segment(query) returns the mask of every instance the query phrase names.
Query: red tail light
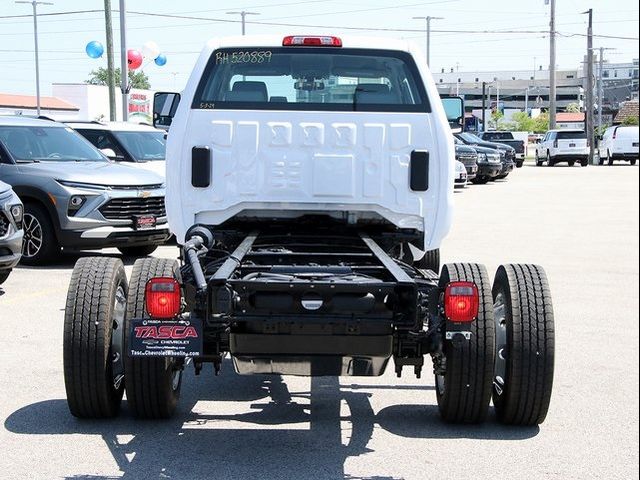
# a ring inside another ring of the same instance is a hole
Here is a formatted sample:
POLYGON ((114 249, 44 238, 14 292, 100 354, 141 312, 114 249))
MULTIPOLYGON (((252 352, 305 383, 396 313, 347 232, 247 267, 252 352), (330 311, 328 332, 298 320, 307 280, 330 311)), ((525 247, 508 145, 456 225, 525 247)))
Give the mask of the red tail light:
POLYGON ((458 323, 467 322, 471 322, 477 318, 479 310, 479 294, 477 286, 471 282, 452 282, 447 285, 444 298, 445 314, 447 320, 458 323))
POLYGON ((149 280, 146 285, 145 290, 145 300, 147 311, 150 317, 156 319, 168 319, 176 317, 180 311, 181 303, 181 296, 180 285, 174 278, 166 277, 157 277, 149 280))
POLYGON ((339 37, 331 36, 288 36, 283 39, 282 46, 315 46, 338 47, 342 47, 342 41, 339 37))

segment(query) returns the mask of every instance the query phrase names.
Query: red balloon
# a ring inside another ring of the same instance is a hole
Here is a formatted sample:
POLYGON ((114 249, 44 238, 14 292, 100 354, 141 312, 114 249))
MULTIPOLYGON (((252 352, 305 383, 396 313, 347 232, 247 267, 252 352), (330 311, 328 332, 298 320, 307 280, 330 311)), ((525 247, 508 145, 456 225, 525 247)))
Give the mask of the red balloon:
POLYGON ((132 70, 138 69, 142 65, 143 61, 143 56, 140 51, 133 49, 127 50, 127 56, 128 68, 132 70))

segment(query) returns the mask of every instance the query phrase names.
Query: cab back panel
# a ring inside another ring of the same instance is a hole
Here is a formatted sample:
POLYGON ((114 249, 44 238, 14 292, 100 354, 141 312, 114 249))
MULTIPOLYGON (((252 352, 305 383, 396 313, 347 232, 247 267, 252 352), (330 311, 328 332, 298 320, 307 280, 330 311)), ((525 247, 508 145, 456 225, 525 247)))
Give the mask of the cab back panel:
POLYGON ((427 219, 427 226, 437 207, 440 157, 427 114, 390 113, 282 112, 264 111, 260 112, 193 110, 188 121, 189 140, 182 145, 181 158, 190 158, 193 147, 208 147, 211 153, 211 183, 206 189, 192 186, 191 161, 179 180, 183 205, 204 223, 220 224, 235 214, 238 209, 278 209, 286 202, 288 209, 313 211, 319 207, 340 211, 376 211, 393 223, 408 228, 424 229, 423 218, 427 219), (427 150, 430 154, 429 189, 425 192, 412 192, 409 187, 411 152, 415 150, 427 150))

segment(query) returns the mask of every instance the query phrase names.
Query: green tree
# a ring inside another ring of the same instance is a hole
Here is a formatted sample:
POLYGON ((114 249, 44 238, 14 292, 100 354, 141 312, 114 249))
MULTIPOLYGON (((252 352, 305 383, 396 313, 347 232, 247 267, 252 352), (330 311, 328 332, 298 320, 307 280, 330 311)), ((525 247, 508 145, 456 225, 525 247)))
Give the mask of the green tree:
POLYGON ((569 103, 566 108, 566 112, 575 113, 580 113, 581 111, 579 104, 575 103, 569 103))
MULTIPOLYGON (((151 86, 148 76, 142 71, 137 71, 129 70, 128 72, 129 82, 132 88, 150 90, 151 86)), ((107 68, 99 67, 98 69, 90 72, 90 77, 84 82, 93 85, 107 85, 107 68)), ((115 68, 115 81, 117 86, 120 85, 121 80, 121 72, 119 68, 115 68)))
POLYGON ((535 133, 545 133, 549 128, 549 116, 548 112, 544 112, 537 117, 533 119, 533 126, 532 131, 535 133))
POLYGON ((623 120, 622 124, 626 126, 638 126, 640 122, 639 121, 639 117, 635 117, 629 116, 631 117, 627 117, 623 120))

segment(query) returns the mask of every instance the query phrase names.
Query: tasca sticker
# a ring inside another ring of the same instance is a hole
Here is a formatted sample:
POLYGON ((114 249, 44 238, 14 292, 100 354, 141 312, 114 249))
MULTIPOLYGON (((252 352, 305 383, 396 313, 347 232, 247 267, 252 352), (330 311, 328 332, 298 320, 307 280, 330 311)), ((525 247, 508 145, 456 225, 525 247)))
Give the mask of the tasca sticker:
POLYGON ((132 319, 129 332, 128 351, 130 356, 170 356, 179 357, 198 356, 202 354, 202 323, 196 319, 172 321, 162 321, 151 319, 132 319))

